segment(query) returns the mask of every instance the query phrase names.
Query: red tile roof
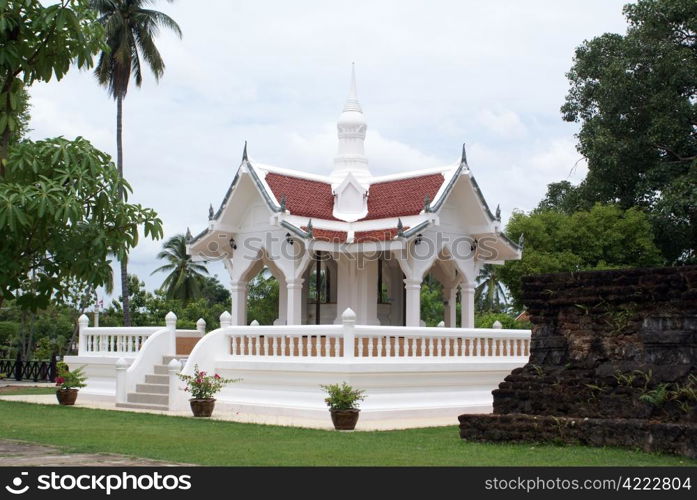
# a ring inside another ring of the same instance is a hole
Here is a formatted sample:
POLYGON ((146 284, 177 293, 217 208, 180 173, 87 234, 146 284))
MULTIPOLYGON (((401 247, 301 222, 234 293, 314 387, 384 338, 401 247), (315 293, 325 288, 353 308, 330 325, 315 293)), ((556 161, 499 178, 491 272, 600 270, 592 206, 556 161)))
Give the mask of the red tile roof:
POLYGON ((379 183, 370 185, 368 201, 368 213, 364 220, 370 220, 419 214, 424 207, 424 200, 427 195, 432 201, 445 180, 442 174, 427 175, 379 183))
MULTIPOLYGON (((366 231, 355 231, 354 242, 356 243, 360 243, 380 241, 387 241, 391 240, 396 236, 398 232, 397 228, 389 228, 385 229, 366 231)), ((405 227, 404 230, 409 229, 405 227)))
MULTIPOLYGON (((320 241, 324 241, 332 243, 342 243, 347 241, 348 232, 342 231, 338 231, 328 230, 313 228, 313 239, 320 241)), ((307 226, 302 226, 302 231, 307 231, 307 226)))
POLYGON ((334 199, 330 184, 322 182, 272 173, 267 173, 265 179, 279 203, 285 197, 287 210, 294 215, 331 220, 338 220, 332 215, 334 199))
MULTIPOLYGON (((369 189, 368 204, 368 215, 360 220, 370 220, 419 214, 424 206, 424 199, 427 195, 432 201, 445 180, 442 174, 427 175, 372 184, 369 189)), ((279 203, 285 196, 286 206, 291 214, 311 218, 317 218, 327 220, 337 220, 333 215, 334 197, 329 183, 288 176, 274 173, 268 173, 265 179, 279 203)))

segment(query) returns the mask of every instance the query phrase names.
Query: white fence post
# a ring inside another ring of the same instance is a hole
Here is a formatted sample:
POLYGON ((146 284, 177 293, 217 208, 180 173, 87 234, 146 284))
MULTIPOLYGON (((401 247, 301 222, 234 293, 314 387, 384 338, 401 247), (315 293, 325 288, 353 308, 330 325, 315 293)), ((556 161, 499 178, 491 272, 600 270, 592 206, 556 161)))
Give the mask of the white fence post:
POLYGON ((128 362, 123 358, 119 358, 117 361, 115 366, 116 370, 116 403, 125 403, 127 396, 127 370, 129 366, 128 362))
POLYGON ((223 328, 230 327, 232 323, 232 318, 230 313, 226 310, 220 316, 220 327, 223 328))
POLYGON ((89 324, 89 319, 86 314, 82 314, 78 319, 79 332, 78 345, 78 355, 85 355, 87 348, 87 337, 86 330, 89 324))
POLYGON ((343 332, 343 350, 345 359, 354 359, 355 339, 355 332, 356 314, 351 308, 347 308, 342 314, 343 332))
POLYGON ((171 355, 176 355, 176 330, 177 316, 170 310, 165 317, 166 326, 169 331, 168 354, 171 355))
POLYGON ((250 323, 250 326, 260 326, 260 324, 256 319, 254 320, 250 323))
POLYGON ((495 329, 502 329, 502 323, 498 320, 497 320, 492 324, 492 328, 495 329))
POLYGON ((197 321, 196 326, 197 330, 201 335, 205 335, 206 331, 206 321, 202 318, 201 318, 197 321))
POLYGON ((168 401, 168 408, 170 412, 176 409, 176 401, 178 390, 178 374, 182 369, 180 361, 176 359, 172 359, 168 365, 169 392, 168 401))

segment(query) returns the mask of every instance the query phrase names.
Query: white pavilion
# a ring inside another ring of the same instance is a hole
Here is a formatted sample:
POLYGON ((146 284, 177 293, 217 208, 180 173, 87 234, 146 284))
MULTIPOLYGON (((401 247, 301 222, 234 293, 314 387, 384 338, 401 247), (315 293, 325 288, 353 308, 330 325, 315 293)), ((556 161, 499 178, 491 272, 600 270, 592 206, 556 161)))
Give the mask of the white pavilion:
POLYGON ((279 301, 276 325, 333 324, 341 322, 341 313, 349 307, 356 313, 356 324, 417 327, 422 325, 420 315, 420 292, 423 280, 429 274, 443 285, 444 327, 474 327, 474 288, 476 278, 483 264, 498 264, 521 257, 521 247, 500 233, 500 211, 491 212, 468 165, 464 147, 459 161, 449 166, 382 176, 372 175, 364 148, 367 124, 357 97, 355 75, 353 71, 349 95, 337 124, 338 140, 337 154, 327 176, 267 165, 250 159, 245 146, 241 164, 217 212, 211 206, 207 228, 194 238, 188 233, 188 253, 198 260, 222 259, 230 277, 232 325, 245 325, 255 319, 246 317, 248 282, 266 267, 279 282, 279 301), (461 317, 458 325, 456 310, 458 298, 461 302, 461 317))

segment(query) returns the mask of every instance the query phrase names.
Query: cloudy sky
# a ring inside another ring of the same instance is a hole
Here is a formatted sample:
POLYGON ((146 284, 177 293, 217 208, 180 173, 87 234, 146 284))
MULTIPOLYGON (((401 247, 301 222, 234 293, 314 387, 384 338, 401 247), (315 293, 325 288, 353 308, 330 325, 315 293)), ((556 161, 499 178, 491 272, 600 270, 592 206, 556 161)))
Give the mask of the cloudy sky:
MULTIPOLYGON (((209 203, 218 206, 239 164, 244 141, 248 140, 251 159, 279 166, 329 174, 336 145, 335 123, 348 91, 351 62, 356 62, 359 98, 368 122, 367 153, 373 175, 449 164, 459 157, 462 142, 467 142, 468 161, 491 207, 500 204, 505 219, 514 210, 531 210, 544 195, 547 183, 567 179, 577 183, 586 172, 575 146, 576 125, 561 121, 559 109, 569 88, 565 76, 571 65, 574 50, 582 41, 606 32, 625 32, 625 22, 620 10, 625 0, 497 0, 485 2, 472 0, 279 1, 179 0, 172 4, 161 2, 155 6, 173 17, 182 26, 183 40, 164 32, 157 41, 168 68, 158 85, 148 73, 141 89, 131 87, 124 106, 125 175, 134 188, 133 200, 156 209, 164 221, 166 238, 189 228, 196 234, 206 226, 209 203)), ((32 87, 32 138, 84 135, 98 147, 115 155, 115 104, 90 73, 73 70, 60 82, 32 87)), ((131 255, 130 271, 138 274, 150 290, 158 286, 164 276, 152 276, 161 242, 143 241, 131 255)), ((222 266, 210 268, 226 283, 222 266)))

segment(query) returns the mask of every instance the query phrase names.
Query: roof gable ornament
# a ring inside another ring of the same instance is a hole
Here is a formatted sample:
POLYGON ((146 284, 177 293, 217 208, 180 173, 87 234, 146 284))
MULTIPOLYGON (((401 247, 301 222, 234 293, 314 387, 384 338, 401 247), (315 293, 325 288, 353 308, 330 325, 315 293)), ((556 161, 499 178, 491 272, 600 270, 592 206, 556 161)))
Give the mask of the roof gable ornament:
POLYGON ((461 164, 464 164, 468 166, 469 169, 469 167, 467 162, 466 147, 466 143, 463 143, 462 149, 461 160, 461 164))
POLYGON ((495 217, 496 221, 501 221, 501 212, 500 205, 497 205, 496 211, 495 213, 495 217))
POLYGON ((286 210, 286 204, 287 202, 285 194, 281 196, 280 203, 280 210, 281 212, 285 212, 286 210))
POLYGON ((427 193, 424 198, 424 209, 423 207, 424 212, 429 213, 431 210, 431 200, 429 195, 427 193))
POLYGON ((310 238, 313 238, 313 232, 312 219, 309 219, 306 231, 310 238))
POLYGON ((187 227, 185 238, 186 243, 190 243, 192 240, 192 235, 189 227, 187 227))
POLYGON ((361 184, 352 172, 348 172, 344 179, 334 191, 335 197, 333 211, 333 216, 338 219, 349 222, 353 222, 366 216, 368 212, 368 189, 361 184))
POLYGON ((523 249, 525 241, 524 234, 525 233, 521 233, 521 234, 518 241, 518 246, 523 249))
POLYGON ((212 203, 211 203, 209 207, 209 217, 208 215, 209 220, 213 220, 214 218, 214 211, 212 203))
POLYGON ((244 147, 243 151, 242 162, 248 162, 247 143, 247 142, 245 139, 244 147))
POLYGON ((397 232, 397 236, 400 237, 404 237, 404 227, 400 217, 399 219, 398 217, 397 232))

